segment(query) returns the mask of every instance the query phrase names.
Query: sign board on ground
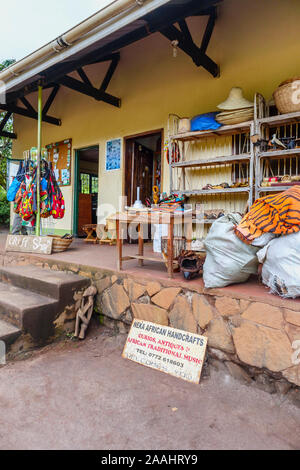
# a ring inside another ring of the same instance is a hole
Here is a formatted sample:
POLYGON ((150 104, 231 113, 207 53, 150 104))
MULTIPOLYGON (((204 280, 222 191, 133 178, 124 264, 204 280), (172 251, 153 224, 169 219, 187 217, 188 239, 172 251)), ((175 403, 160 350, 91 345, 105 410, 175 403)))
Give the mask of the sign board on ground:
POLYGON ((203 336, 177 329, 137 319, 135 319, 131 326, 122 356, 133 361, 175 376, 181 378, 190 382, 199 383, 207 344, 207 338, 203 336))
POLYGON ((52 250, 52 244, 53 240, 52 237, 32 236, 33 235, 28 236, 22 235, 13 235, 9 234, 7 237, 5 250, 8 251, 21 252, 41 254, 51 254, 52 250))

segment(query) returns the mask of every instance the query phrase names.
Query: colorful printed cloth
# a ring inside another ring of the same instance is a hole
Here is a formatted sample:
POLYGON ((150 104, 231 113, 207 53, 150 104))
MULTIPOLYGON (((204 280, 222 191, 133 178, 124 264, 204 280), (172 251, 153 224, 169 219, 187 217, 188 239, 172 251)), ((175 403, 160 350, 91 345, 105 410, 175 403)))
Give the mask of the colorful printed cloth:
POLYGON ((245 215, 241 222, 234 229, 237 236, 245 243, 250 244, 264 233, 269 232, 278 235, 286 235, 300 231, 300 186, 294 186, 285 191, 274 195, 271 195, 257 199, 251 207, 249 212, 245 215))

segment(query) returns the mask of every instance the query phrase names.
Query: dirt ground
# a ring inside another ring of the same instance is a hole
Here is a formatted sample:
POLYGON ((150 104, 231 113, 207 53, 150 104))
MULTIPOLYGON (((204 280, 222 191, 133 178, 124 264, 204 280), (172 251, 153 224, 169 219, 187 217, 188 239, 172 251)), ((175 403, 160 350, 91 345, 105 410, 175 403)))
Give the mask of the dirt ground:
POLYGON ((11 362, 0 368, 0 449, 107 449, 111 450, 162 449, 300 449, 300 410, 282 397, 269 394, 258 389, 241 384, 225 373, 210 368, 210 376, 203 378, 200 385, 195 385, 123 359, 121 355, 126 335, 113 335, 111 330, 93 325, 85 341, 80 342, 68 340, 52 345, 32 354, 28 359, 11 362))

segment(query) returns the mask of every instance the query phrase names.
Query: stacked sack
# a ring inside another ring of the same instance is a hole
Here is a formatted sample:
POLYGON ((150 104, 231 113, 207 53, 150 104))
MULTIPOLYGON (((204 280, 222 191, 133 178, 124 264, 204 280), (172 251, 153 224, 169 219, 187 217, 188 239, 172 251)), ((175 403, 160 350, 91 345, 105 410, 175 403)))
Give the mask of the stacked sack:
POLYGON ((213 224, 205 242, 207 253, 203 276, 205 287, 221 287, 238 282, 245 282, 251 274, 257 272, 258 263, 262 263, 262 281, 272 292, 284 297, 295 297, 300 296, 300 186, 294 186, 281 193, 264 197, 257 199, 243 219, 235 214, 230 214, 219 219, 213 224))

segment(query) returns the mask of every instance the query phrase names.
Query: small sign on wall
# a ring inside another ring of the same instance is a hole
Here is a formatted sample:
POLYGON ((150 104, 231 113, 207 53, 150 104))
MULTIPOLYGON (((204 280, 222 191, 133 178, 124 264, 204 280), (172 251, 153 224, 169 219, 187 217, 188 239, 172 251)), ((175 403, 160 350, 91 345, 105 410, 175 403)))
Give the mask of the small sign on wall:
POLYGON ((120 138, 116 139, 110 140, 106 142, 106 168, 105 166, 106 171, 117 170, 119 170, 121 166, 121 139, 120 138))
POLYGON ((168 327, 137 319, 135 319, 131 326, 122 356, 127 359, 172 375, 190 382, 199 383, 207 345, 207 338, 203 336, 181 330, 168 327))
POLYGON ((5 251, 21 252, 43 254, 51 254, 52 250, 52 246, 53 238, 49 237, 17 235, 13 235, 9 234, 7 237, 5 251))

